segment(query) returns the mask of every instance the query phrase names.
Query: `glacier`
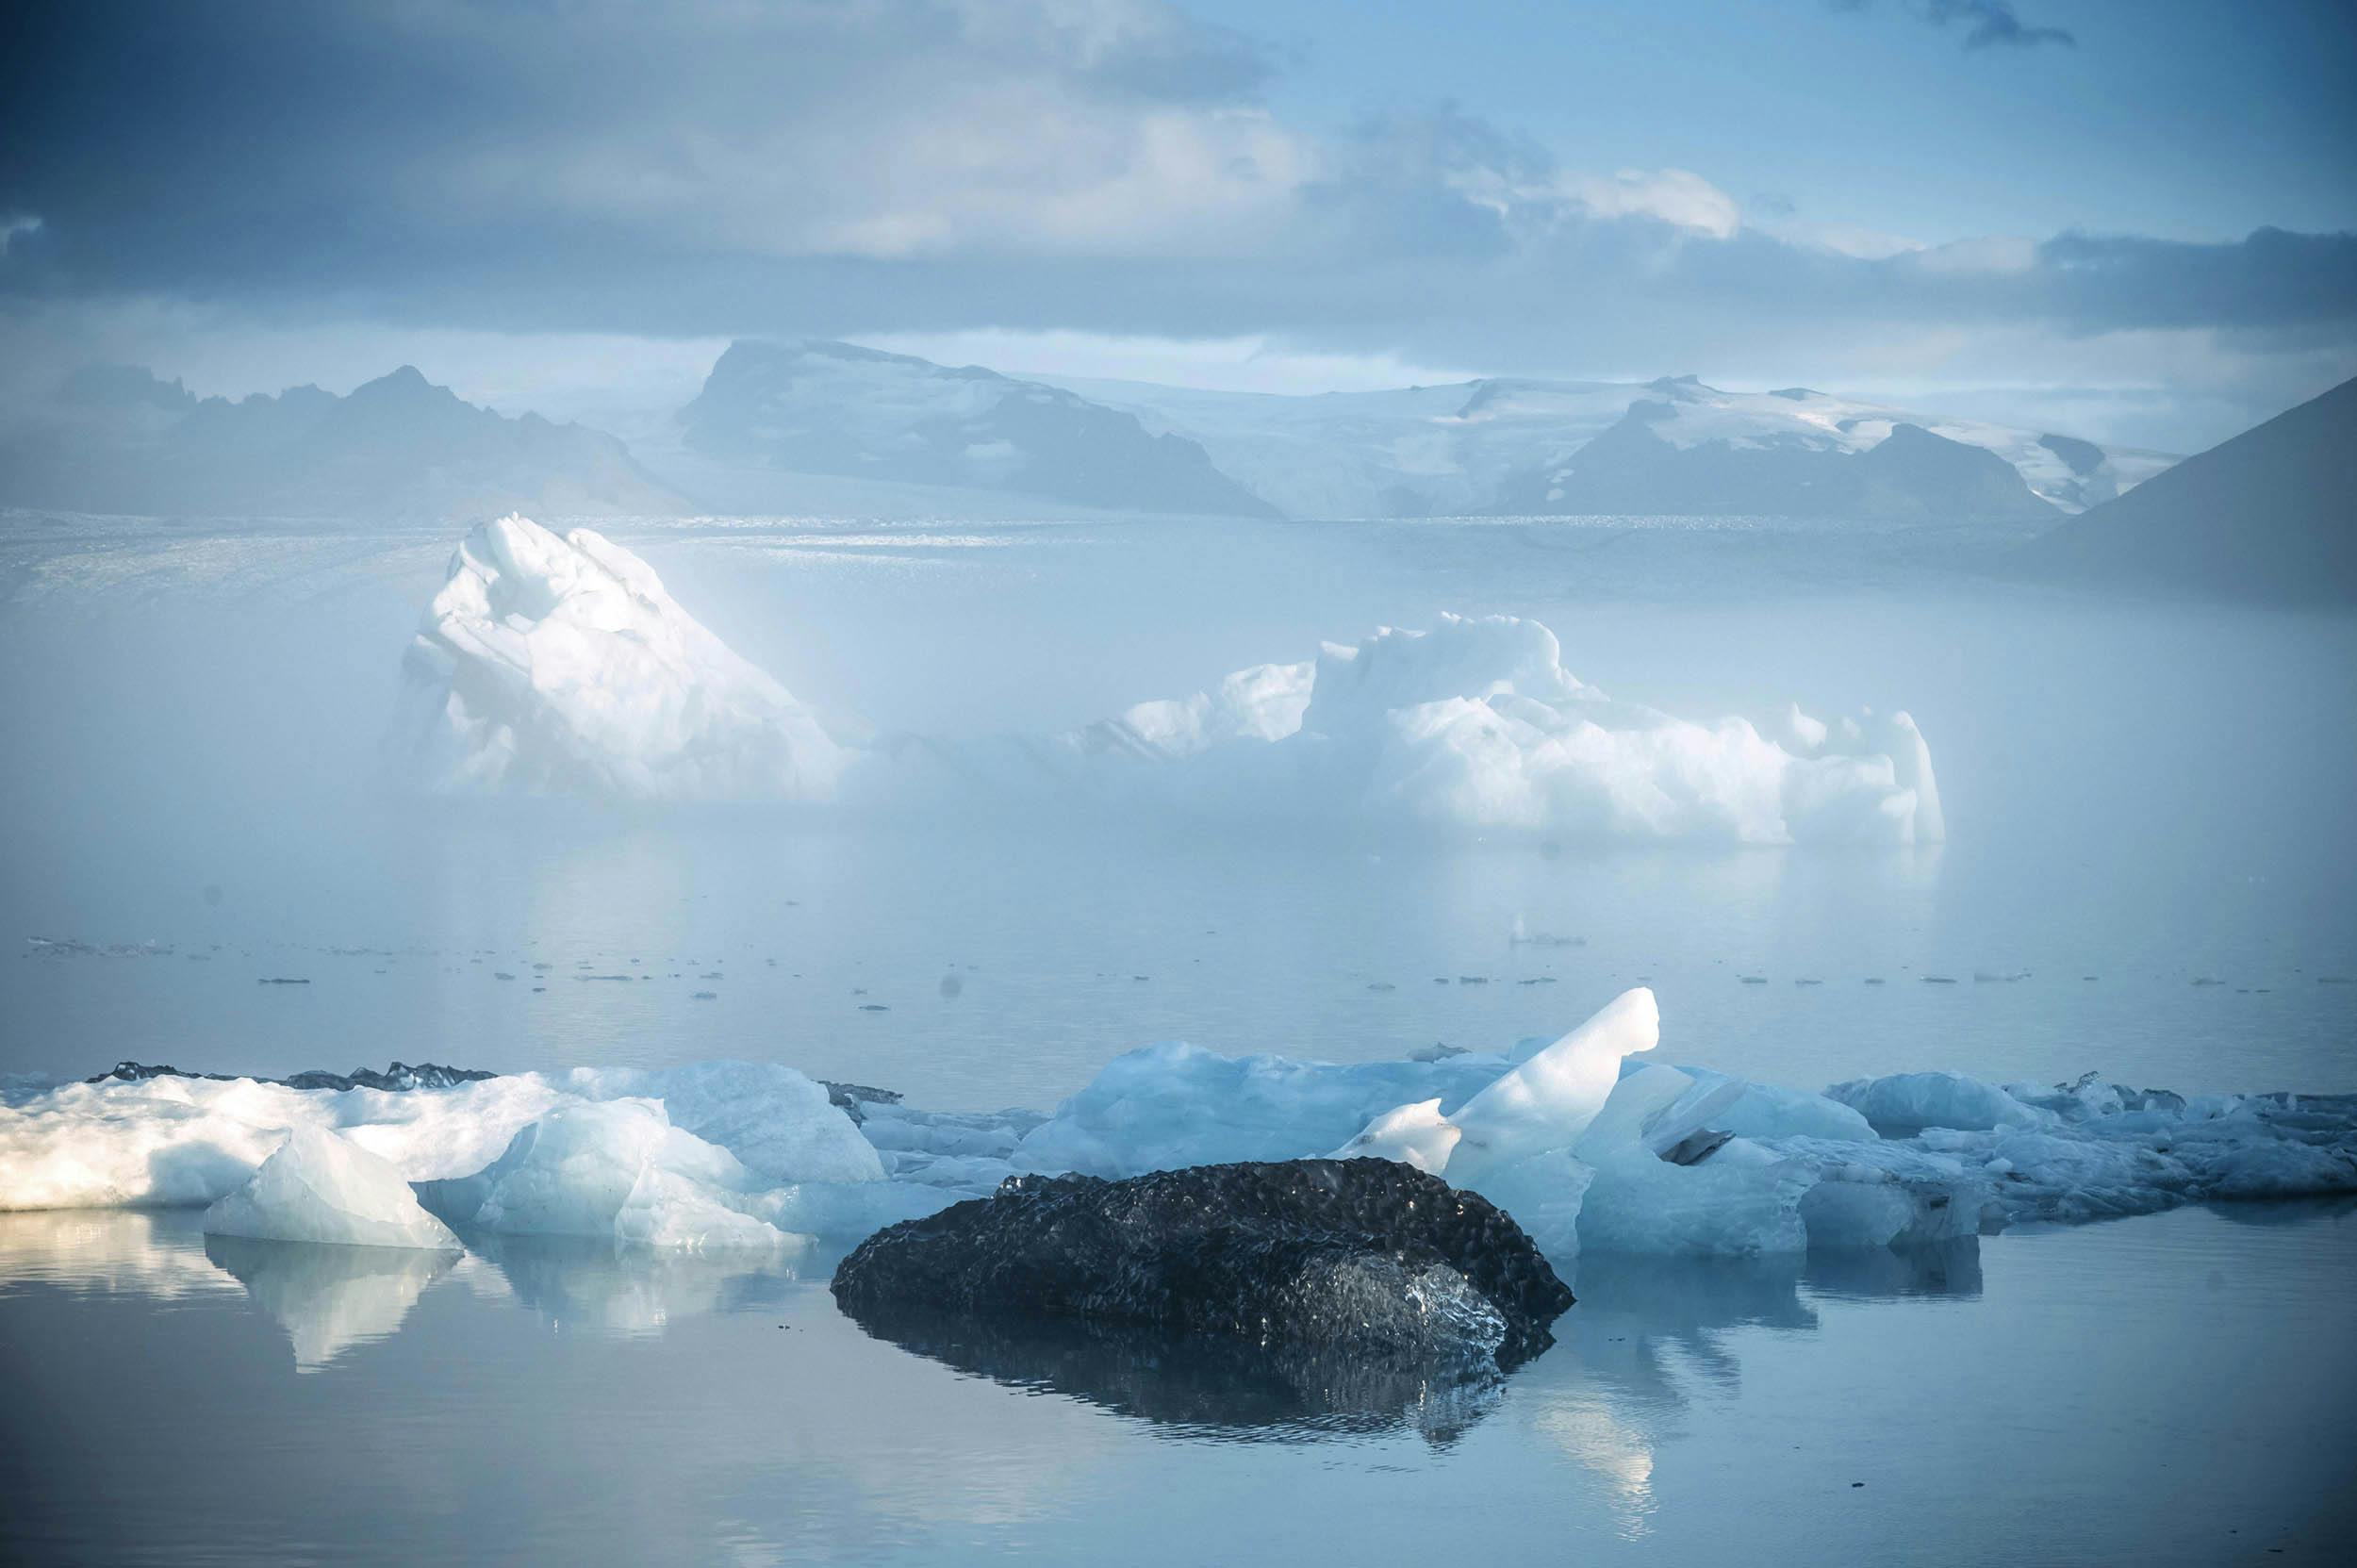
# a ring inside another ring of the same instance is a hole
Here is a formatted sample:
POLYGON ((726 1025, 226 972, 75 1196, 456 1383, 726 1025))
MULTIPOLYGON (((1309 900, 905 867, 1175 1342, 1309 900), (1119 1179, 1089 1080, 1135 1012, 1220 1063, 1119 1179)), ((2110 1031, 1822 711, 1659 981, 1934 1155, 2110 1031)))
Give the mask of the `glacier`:
POLYGON ((1822 721, 1792 708, 1765 729, 1738 716, 1702 723, 1607 696, 1566 669, 1556 633, 1532 619, 1443 615, 1428 631, 1385 628, 1355 644, 1327 643, 1314 659, 1248 667, 1189 697, 1150 701, 1078 730, 1044 736, 950 741, 899 734, 841 741, 773 679, 736 654, 674 601, 644 560, 585 528, 560 536, 512 515, 470 533, 404 658, 404 693, 394 736, 402 768, 432 791, 579 795, 635 801, 740 800, 812 802, 920 817, 952 805, 1065 817, 1075 806, 1288 823, 1344 821, 1451 835, 1520 835, 1547 841, 1920 844, 1943 839, 1945 824, 1927 743, 1906 711, 1822 721))
POLYGON ((219 1234, 414 1246, 494 1245, 501 1236, 571 1235, 623 1248, 682 1253, 838 1246, 1025 1176, 1129 1177, 1194 1165, 1373 1154, 1482 1194, 1514 1217, 1546 1252, 1728 1256, 1917 1247, 2036 1222, 2079 1222, 2153 1212, 2181 1204, 2357 1193, 2357 1096, 2169 1093, 2087 1076, 2064 1085, 1994 1084, 1955 1073, 1905 1072, 1805 1091, 1660 1061, 1657 999, 1640 986, 1558 1038, 1432 1058, 1330 1064, 1157 1043, 1120 1055, 1053 1111, 931 1112, 864 1091, 837 1104, 824 1086, 783 1065, 736 1063, 518 1074, 401 1090, 292 1086, 246 1079, 120 1076, 18 1092, 0 1110, 0 1210, 210 1206, 206 1228, 219 1234))

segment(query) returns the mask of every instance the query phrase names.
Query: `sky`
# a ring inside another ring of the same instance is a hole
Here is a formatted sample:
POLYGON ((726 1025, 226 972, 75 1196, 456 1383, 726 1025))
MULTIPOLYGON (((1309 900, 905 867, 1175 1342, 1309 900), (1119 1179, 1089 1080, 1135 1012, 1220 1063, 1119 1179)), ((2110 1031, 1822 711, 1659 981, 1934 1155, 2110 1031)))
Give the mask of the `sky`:
POLYGON ((1735 388, 1801 384, 2174 451, 2196 450, 2357 373, 2357 8, 2343 0, 1754 0, 1414 5, 1309 0, 736 0, 155 6, 13 7, 0 31, 0 403, 41 398, 75 363, 128 360, 230 395, 312 380, 338 391, 406 360, 477 400, 628 428, 682 401, 732 336, 827 335, 1001 369, 1303 392, 1492 374, 1634 379, 1689 372, 1735 388))

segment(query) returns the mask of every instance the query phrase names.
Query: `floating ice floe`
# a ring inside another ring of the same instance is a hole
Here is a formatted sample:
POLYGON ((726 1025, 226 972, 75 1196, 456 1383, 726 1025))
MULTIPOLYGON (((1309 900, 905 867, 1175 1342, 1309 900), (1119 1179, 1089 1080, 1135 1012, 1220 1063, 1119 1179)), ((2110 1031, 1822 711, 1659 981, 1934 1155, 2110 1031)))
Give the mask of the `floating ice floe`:
POLYGON ((397 743, 431 790, 573 793, 635 801, 830 801, 891 813, 980 800, 1011 812, 1084 803, 1278 820, 1365 819, 1437 832, 1602 840, 1937 842, 1945 830, 1927 745, 1906 713, 1826 724, 1791 709, 1769 734, 1740 717, 1701 723, 1607 697, 1564 669, 1556 634, 1533 619, 1444 616, 1429 632, 1385 629, 1357 645, 1327 644, 1314 660, 1250 667, 1191 697, 1145 702, 1086 728, 1046 737, 948 742, 900 734, 860 747, 841 744, 776 681, 735 653, 677 603, 643 559, 585 528, 560 536, 519 516, 477 527, 462 544, 406 654, 397 743))
POLYGON ((928 1192, 886 1182, 885 1159, 816 1081, 778 1065, 717 1062, 666 1069, 590 1069, 510 1075, 405 1090, 310 1088, 242 1079, 133 1075, 59 1085, 0 1108, 0 1209, 207 1206, 239 1192, 285 1145, 314 1153, 322 1146, 288 1133, 326 1134, 425 1191, 429 1208, 459 1225, 512 1233, 591 1233, 662 1246, 721 1246, 730 1237, 773 1246, 783 1232, 833 1234, 922 1213, 928 1192), (750 1219, 743 1227, 707 1209, 750 1219))
POLYGON ((681 607, 641 558, 585 527, 561 536, 518 515, 477 526, 460 546, 404 657, 403 707, 397 734, 430 789, 582 794, 633 800, 821 800, 832 795, 846 753, 780 683, 740 656, 681 607))
POLYGON ((339 1183, 371 1155, 464 1238, 561 1234, 665 1250, 789 1248, 808 1237, 840 1244, 993 1189, 1009 1175, 1071 1173, 1117 1179, 1187 1165, 1334 1156, 1392 1158, 1490 1198, 1558 1258, 1584 1251, 1724 1255, 1914 1247, 2036 1220, 2069 1221, 2138 1213, 2192 1202, 2357 1193, 2357 1097, 2180 1095, 2087 1077, 2058 1086, 1992 1084, 1952 1073, 1905 1073, 1804 1092, 1656 1062, 1659 1011, 1644 988, 1625 993, 1561 1039, 1526 1041, 1509 1050, 1341 1065, 1219 1054, 1171 1042, 1121 1055, 1052 1113, 931 1113, 845 1085, 839 1098, 788 1067, 737 1063, 519 1075, 401 1092, 161 1076, 62 1084, 0 1106, 0 1209, 192 1205, 223 1201, 217 1214, 267 1213, 265 1234, 346 1234, 400 1211, 379 1180, 356 1199, 339 1183), (298 1192, 285 1180, 321 1166, 338 1174, 298 1192), (256 1172, 284 1147, 291 1149, 279 1175, 256 1172))

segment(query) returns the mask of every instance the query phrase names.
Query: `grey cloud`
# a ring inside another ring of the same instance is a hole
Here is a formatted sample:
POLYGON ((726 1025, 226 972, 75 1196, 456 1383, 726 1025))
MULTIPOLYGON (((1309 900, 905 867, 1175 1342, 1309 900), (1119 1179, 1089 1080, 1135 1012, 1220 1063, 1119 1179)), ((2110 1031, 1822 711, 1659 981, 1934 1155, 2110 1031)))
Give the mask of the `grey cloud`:
POLYGON ((568 8, 560 29, 536 10, 446 3, 402 8, 106 6, 29 8, 0 64, 0 211, 40 216, 0 256, 0 309, 74 299, 151 297, 212 303, 251 317, 676 336, 1048 328, 1174 337, 1266 334, 1315 348, 1390 351, 1504 370, 1718 366, 1805 349, 1812 361, 1917 331, 2036 327, 2066 335, 2189 329, 2314 346, 2357 338, 2357 235, 2275 232, 2208 244, 2095 235, 1863 259, 1727 224, 1714 237, 1675 222, 1676 206, 1573 176, 1546 149, 1455 108, 1371 119, 1338 136, 1310 139, 1274 121, 1259 96, 1270 62, 1250 44, 1147 0, 1027 5, 912 0, 659 10, 603 1, 568 8))
MULTIPOLYGON (((1902 8, 1937 28, 1959 30, 1966 50, 1994 47, 2026 48, 2048 44, 2075 48, 2076 37, 2065 28, 2024 24, 2009 0, 1902 0, 1902 8)), ((1872 0, 1832 0, 1833 9, 1859 12, 1870 8, 1872 0)))

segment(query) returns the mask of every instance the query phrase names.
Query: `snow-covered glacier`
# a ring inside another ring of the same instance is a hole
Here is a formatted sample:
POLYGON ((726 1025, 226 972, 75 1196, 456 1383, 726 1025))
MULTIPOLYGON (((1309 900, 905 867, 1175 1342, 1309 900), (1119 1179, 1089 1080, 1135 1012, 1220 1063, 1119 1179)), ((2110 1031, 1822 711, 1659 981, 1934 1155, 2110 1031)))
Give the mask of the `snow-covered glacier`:
POLYGON ((841 744, 783 689, 688 616, 639 557, 585 529, 559 536, 514 516, 475 529, 462 546, 408 652, 400 737, 409 766, 436 790, 577 793, 623 799, 832 801, 849 809, 921 815, 948 802, 1019 815, 1082 805, 1282 822, 1360 821, 1452 834, 1522 834, 1559 840, 1924 843, 1945 833, 1928 747, 1906 712, 1823 722, 1792 708, 1764 729, 1742 717, 1699 722, 1608 697, 1565 669, 1556 634, 1531 619, 1444 616, 1428 632, 1387 628, 1356 644, 1327 644, 1313 659, 1250 667, 1191 697, 1143 702, 1099 723, 1051 736, 954 742, 895 734, 863 745, 841 744))
POLYGON ((395 739, 430 789, 588 794, 630 800, 825 799, 832 794, 847 755, 814 716, 779 683, 736 653, 678 604, 643 559, 585 527, 559 536, 518 515, 476 526, 459 547, 403 660, 404 692, 395 739))
POLYGON ((462 1239, 555 1234, 687 1253, 852 1243, 884 1225, 992 1191, 1008 1176, 1073 1173, 1115 1179, 1198 1164, 1334 1156, 1393 1158, 1490 1198, 1558 1258, 1585 1252, 1741 1255, 1904 1247, 1975 1235, 2026 1221, 2076 1221, 2139 1213, 2193 1202, 2357 1193, 2357 1096, 2176 1095, 2087 1077, 2064 1085, 1991 1084, 1954 1073, 1905 1073, 1802 1091, 1656 1061, 1661 1018, 1652 992, 1636 988, 1561 1037, 1442 1058, 1330 1064, 1156 1044, 1122 1055, 1052 1112, 926 1112, 766 1063, 529 1073, 400 1091, 159 1076, 19 1089, 0 1110, 0 1209, 212 1205, 206 1229, 239 1235, 432 1247, 446 1245, 437 1216, 462 1239))

